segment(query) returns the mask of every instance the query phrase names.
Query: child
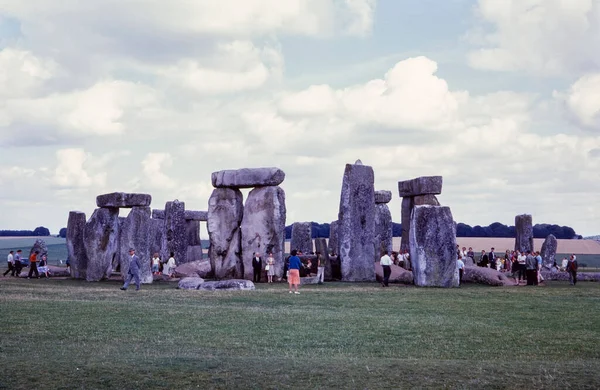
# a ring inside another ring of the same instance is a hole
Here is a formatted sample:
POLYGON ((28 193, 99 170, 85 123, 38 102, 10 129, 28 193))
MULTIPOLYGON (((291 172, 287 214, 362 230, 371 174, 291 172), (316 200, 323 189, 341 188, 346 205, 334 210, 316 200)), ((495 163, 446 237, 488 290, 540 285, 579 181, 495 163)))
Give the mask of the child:
POLYGON ((159 254, 155 252, 153 256, 151 266, 153 275, 158 275, 160 274, 159 270, 159 266, 160 262, 159 254))

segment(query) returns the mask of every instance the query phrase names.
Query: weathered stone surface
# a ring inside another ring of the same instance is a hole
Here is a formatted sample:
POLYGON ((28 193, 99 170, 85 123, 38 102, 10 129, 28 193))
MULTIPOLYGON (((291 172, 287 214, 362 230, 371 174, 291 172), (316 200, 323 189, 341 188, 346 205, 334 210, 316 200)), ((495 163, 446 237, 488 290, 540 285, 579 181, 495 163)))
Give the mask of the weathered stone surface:
POLYGON ((254 188, 248 195, 245 205, 243 219, 241 225, 241 242, 244 270, 244 278, 251 280, 253 276, 252 261, 253 252, 258 252, 263 259, 263 267, 269 252, 273 252, 275 276, 278 278, 282 277, 284 262, 285 222, 286 216, 285 193, 283 189, 277 186, 254 188))
POLYGON ((151 211, 150 207, 133 207, 128 215, 120 225, 119 238, 120 272, 123 279, 127 278, 129 270, 129 249, 134 248, 141 264, 140 275, 140 279, 142 283, 152 283, 153 279, 150 265, 152 253, 150 252, 151 248, 151 229, 150 225, 151 215, 151 211))
POLYGON ((372 167, 364 165, 357 165, 347 164, 345 170, 342 186, 338 218, 339 224, 338 226, 342 280, 355 282, 364 281, 375 281, 374 260, 375 250, 374 243, 374 217, 375 213, 374 190, 374 173, 372 167))
POLYGON ((283 182, 285 178, 285 174, 281 169, 273 167, 266 168, 247 168, 236 170, 225 170, 212 173, 212 183, 214 187, 219 188, 223 187, 232 188, 249 188, 263 186, 277 186, 283 182))
POLYGON ((165 210, 157 209, 152 209, 152 218, 155 219, 160 219, 164 220, 165 218, 165 210))
POLYGON ((198 221, 207 221, 208 219, 208 212, 206 211, 198 211, 186 210, 185 213, 185 218, 187 221, 191 220, 198 221))
POLYGON ((554 235, 550 234, 546 238, 542 245, 540 253, 542 257, 543 261, 543 268, 551 269, 553 265, 556 260, 556 253, 558 245, 557 239, 554 235))
POLYGON ((185 223, 187 240, 187 246, 196 246, 201 245, 200 232, 200 221, 191 219, 186 219, 185 223))
POLYGON ((471 283, 482 284, 492 286, 506 286, 515 285, 514 279, 508 277, 506 274, 490 268, 474 266, 465 266, 463 277, 463 283, 471 283))
POLYGON ((185 203, 176 200, 171 202, 167 202, 165 206, 165 232, 164 230, 161 258, 168 259, 170 252, 174 252, 176 264, 181 264, 187 261, 186 255, 187 249, 187 236, 185 218, 185 203))
POLYGON ((174 277, 182 278, 183 277, 195 277, 208 278, 212 276, 212 270, 210 262, 207 258, 203 260, 198 260, 183 264, 176 267, 174 271, 174 277))
POLYGON ((440 206, 440 204, 436 196, 431 194, 427 194, 425 195, 420 195, 413 197, 413 206, 425 205, 440 206))
POLYGON ((48 253, 48 250, 46 242, 42 239, 36 239, 35 243, 33 245, 30 250, 28 260, 34 252, 37 251, 39 252, 38 257, 38 261, 40 260, 42 255, 48 253))
POLYGON ((71 211, 68 218, 66 240, 67 249, 71 272, 71 277, 78 279, 85 279, 86 277, 87 265, 88 261, 84 243, 84 230, 86 222, 86 217, 85 213, 77 211, 71 211))
POLYGON ((300 284, 303 285, 314 285, 318 284, 318 278, 315 276, 308 276, 306 277, 301 277, 300 280, 300 284))
POLYGON ((165 253, 167 249, 163 250, 163 240, 165 227, 165 223, 164 219, 156 219, 152 218, 149 222, 150 249, 150 254, 158 253, 162 257, 161 253, 165 253))
POLYGON ((213 191, 209 201, 208 216, 208 220, 207 224, 210 242, 209 256, 215 279, 242 278, 244 274, 241 256, 241 233, 240 226, 243 215, 243 198, 242 194, 238 189, 222 188, 218 188, 213 191))
POLYGON ((375 218, 374 222, 375 226, 374 231, 374 238, 375 252, 374 261, 378 261, 381 257, 381 253, 385 251, 391 254, 392 250, 392 217, 388 205, 384 203, 379 203, 375 205, 375 218))
POLYGON ((474 259, 471 257, 467 256, 463 258, 463 262, 465 265, 466 266, 474 266, 476 265, 474 259))
POLYGON ((194 246, 188 246, 186 253, 186 263, 192 262, 194 261, 203 260, 203 249, 201 245, 196 245, 194 246))
POLYGON ((86 223, 84 229, 84 245, 86 250, 88 261, 86 276, 86 281, 98 281, 110 277, 112 270, 112 264, 119 251, 119 225, 118 208, 97 208, 86 223))
POLYGON ((178 288, 181 289, 196 290, 199 286, 205 282, 203 278, 199 277, 183 277, 178 283, 178 288))
MULTIPOLYGON (((409 284, 413 284, 413 276, 412 272, 407 270, 403 268, 392 264, 391 266, 391 272, 389 280, 389 283, 409 284)), ((375 268, 376 276, 378 282, 383 282, 383 269, 379 261, 374 264, 375 268)))
POLYGON ((296 249, 301 252, 305 254, 310 254, 313 250, 313 243, 311 235, 311 229, 312 227, 310 222, 296 222, 292 224, 292 229, 290 247, 292 249, 296 249))
POLYGON ((402 181, 398 182, 398 186, 399 192, 400 197, 415 196, 429 194, 441 194, 442 190, 442 185, 443 181, 442 176, 430 176, 428 177, 420 177, 410 180, 402 181))
POLYGON ((391 191, 383 190, 377 190, 379 191, 375 191, 374 195, 376 204, 386 204, 390 202, 392 198, 392 193, 391 191))
POLYGON ((459 283, 457 264, 456 241, 453 218, 449 207, 435 206, 425 206, 414 206, 411 219, 410 236, 410 255, 414 279, 416 286, 441 287, 457 287, 459 283))
MULTIPOLYGON (((545 280, 558 281, 569 281, 569 272, 560 272, 542 271, 542 275, 545 280)), ((581 281, 600 282, 600 273, 584 272, 577 272, 577 281, 581 281)))
POLYGON ((401 214, 401 218, 402 234, 400 252, 409 251, 409 236, 411 216, 413 208, 420 205, 426 205, 441 206, 436 196, 431 194, 427 194, 411 197, 405 197, 402 199, 401 214))
POLYGON ((336 221, 332 221, 330 224, 330 234, 329 238, 328 245, 329 254, 335 253, 337 256, 339 253, 339 246, 338 227, 339 225, 337 219, 336 221))
POLYGON ((97 196, 96 201, 98 208, 122 208, 141 207, 145 207, 150 206, 151 202, 151 195, 147 194, 129 193, 116 192, 114 193, 105 194, 97 196))
POLYGON ((515 245, 515 250, 522 252, 529 250, 533 251, 534 248, 533 243, 533 231, 532 216, 530 215, 524 214, 522 215, 517 215, 515 218, 515 228, 516 232, 515 245))
POLYGON ((255 286, 252 281, 235 279, 229 279, 231 280, 226 280, 206 282, 203 283, 198 286, 198 290, 206 290, 210 291, 219 290, 255 290, 255 286))
MULTIPOLYGON (((315 238, 315 252, 319 252, 323 258, 329 259, 328 247, 326 238, 315 238)), ((331 262, 326 260, 326 264, 324 272, 324 280, 332 280, 332 275, 331 262)))

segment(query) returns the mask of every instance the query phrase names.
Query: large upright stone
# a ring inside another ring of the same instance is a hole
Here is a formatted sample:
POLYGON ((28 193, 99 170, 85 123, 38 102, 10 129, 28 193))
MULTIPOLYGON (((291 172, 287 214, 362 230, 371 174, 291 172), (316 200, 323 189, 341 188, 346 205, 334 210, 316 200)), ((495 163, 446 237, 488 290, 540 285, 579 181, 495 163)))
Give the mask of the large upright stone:
POLYGON ((542 257, 543 261, 543 267, 551 270, 553 265, 556 260, 556 255, 558 244, 556 237, 550 233, 546 238, 542 245, 540 253, 542 257))
POLYGON ((402 234, 400 251, 402 252, 410 250, 409 237, 411 218, 413 207, 421 205, 425 205, 440 206, 439 202, 436 196, 432 194, 425 194, 427 195, 409 196, 402 198, 401 211, 401 218, 402 234))
POLYGON ((185 219, 189 221, 189 220, 198 221, 207 221, 208 219, 208 212, 206 211, 200 211, 186 210, 185 213, 185 219))
POLYGON ((152 283, 153 279, 150 262, 152 255, 151 250, 153 237, 151 237, 151 211, 150 207, 133 207, 128 215, 120 226, 119 239, 120 265, 120 272, 123 279, 127 278, 129 270, 129 248, 135 249, 137 257, 139 258, 141 267, 140 272, 140 278, 142 283, 152 283))
POLYGON ((37 251, 39 252, 38 257, 38 261, 40 260, 42 255, 48 253, 48 248, 46 242, 42 239, 36 239, 36 240, 30 250, 28 260, 34 252, 37 251))
POLYGON ((414 179, 403 181, 398 182, 399 195, 402 197, 415 196, 429 194, 441 194, 443 181, 442 176, 431 176, 427 177, 419 177, 414 179))
POLYGON ((534 247, 533 242, 533 231, 532 216, 527 214, 517 215, 515 218, 515 229, 516 233, 515 240, 515 250, 522 253, 528 251, 528 250, 533 251, 534 247))
POLYGON ((84 243, 84 230, 86 222, 86 217, 85 213, 77 211, 71 211, 68 218, 67 227, 66 242, 71 274, 72 277, 78 279, 85 279, 88 261, 84 243))
POLYGON ((300 251, 305 254, 310 254, 313 250, 313 244, 311 230, 312 232, 312 226, 310 222, 295 222, 292 226, 291 241, 290 246, 291 250, 296 249, 300 251))
POLYGON ((171 252, 173 252, 175 256, 175 260, 178 265, 186 262, 187 260, 186 254, 187 250, 187 238, 185 215, 185 203, 177 200, 171 202, 167 202, 165 206, 165 229, 163 237, 163 242, 161 258, 168 259, 171 252))
MULTIPOLYGON (((164 219, 158 219, 152 218, 149 222, 150 250, 150 254, 158 253, 160 257, 162 253, 166 252, 166 247, 163 251, 163 243, 167 240, 163 240, 165 227, 165 223, 164 219)), ((167 260, 163 258, 160 259, 167 260)))
POLYGON ((391 253, 392 249, 392 217, 388 205, 384 203, 376 203, 375 208, 375 214, 374 225, 375 223, 374 234, 375 256, 374 260, 376 261, 380 260, 381 254, 383 252, 391 253))
POLYGON ((236 170, 225 170, 212 173, 212 185, 217 188, 249 188, 263 186, 276 186, 282 183, 285 178, 285 174, 281 169, 273 167, 267 168, 247 168, 236 170))
POLYGON ((151 195, 147 194, 129 193, 116 192, 114 193, 105 194, 97 196, 96 201, 98 207, 103 208, 120 208, 143 207, 150 206, 151 202, 151 195))
POLYGON ((331 280, 332 276, 331 261, 328 261, 329 257, 327 239, 325 238, 315 238, 315 252, 319 252, 323 259, 327 260, 324 272, 324 280, 331 280))
POLYGON ((119 212, 118 208, 97 208, 86 223, 84 229, 84 244, 86 251, 88 260, 86 276, 86 281, 98 281, 110 277, 112 270, 112 264, 119 250, 119 212))
POLYGON ((213 191, 209 200, 208 211, 208 220, 207 224, 210 242, 209 253, 210 262, 216 279, 239 279, 243 278, 243 265, 241 257, 241 235, 240 226, 244 212, 243 205, 243 198, 242 194, 238 189, 224 188, 218 188, 213 191))
POLYGON ((152 209, 152 218, 155 219, 160 219, 164 220, 165 218, 165 210, 156 209, 152 209))
POLYGON ((392 191, 380 190, 379 191, 375 191, 374 195, 376 204, 386 204, 390 202, 392 198, 392 191))
POLYGON ((200 234, 200 221, 191 219, 185 222, 186 226, 187 246, 196 246, 201 245, 200 234))
POLYGON ((339 253, 339 239, 338 234, 339 236, 338 228, 339 224, 337 220, 336 221, 332 221, 330 224, 330 233, 329 237, 328 246, 329 254, 335 253, 337 256, 339 253))
POLYGON ((459 283, 457 264, 456 241, 453 217, 449 207, 433 206, 415 206, 412 214, 410 232, 410 253, 413 270, 414 281, 416 286, 441 287, 458 287, 459 283))
POLYGON ((283 274, 284 258, 285 228, 286 210, 284 189, 276 186, 254 188, 249 194, 245 204, 241 229, 241 242, 245 279, 252 280, 253 275, 252 262, 253 253, 257 252, 262 256, 264 264, 269 252, 273 253, 275 268, 275 276, 280 278, 283 274))
POLYGON ((339 223, 338 227, 342 277, 342 281, 375 281, 374 256, 375 256, 374 235, 375 202, 374 197, 374 173, 372 167, 364 165, 352 164, 346 164, 342 186, 338 219, 339 223))

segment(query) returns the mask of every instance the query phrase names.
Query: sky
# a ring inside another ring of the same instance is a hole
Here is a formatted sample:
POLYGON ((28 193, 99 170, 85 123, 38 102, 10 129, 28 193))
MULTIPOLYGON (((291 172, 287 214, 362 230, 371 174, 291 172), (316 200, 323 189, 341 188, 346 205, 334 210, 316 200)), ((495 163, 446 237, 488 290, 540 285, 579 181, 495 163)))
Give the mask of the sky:
POLYGON ((337 218, 344 165, 360 159, 375 170, 375 189, 394 192, 390 208, 395 222, 400 222, 400 203, 396 182, 421 176, 442 175, 444 182, 440 202, 451 208, 455 220, 472 225, 514 224, 515 214, 532 213, 534 222, 567 225, 583 236, 600 233, 600 0, 243 0, 171 0, 40 0, 36 1, 0 0, 0 229, 31 229, 44 225, 54 233, 65 226, 71 209, 93 213, 96 195, 115 191, 150 193, 153 208, 163 208, 166 200, 186 201, 186 209, 206 210, 212 189, 210 175, 217 170, 274 166, 285 170, 287 224, 304 221, 329 222, 337 218))

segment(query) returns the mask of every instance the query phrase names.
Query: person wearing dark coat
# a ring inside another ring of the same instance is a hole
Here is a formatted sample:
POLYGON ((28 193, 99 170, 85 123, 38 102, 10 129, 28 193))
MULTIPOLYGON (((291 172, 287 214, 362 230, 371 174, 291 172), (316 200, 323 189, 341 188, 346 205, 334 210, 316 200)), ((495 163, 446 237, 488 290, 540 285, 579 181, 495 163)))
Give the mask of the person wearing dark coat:
POLYGON ((482 250, 481 254, 480 261, 478 264, 479 267, 487 267, 488 265, 489 260, 488 256, 485 251, 486 250, 482 250))
POLYGON ((526 269, 527 285, 538 285, 538 279, 537 274, 538 264, 536 258, 532 254, 530 250, 527 250, 526 263, 526 269))
POLYGON ((252 260, 253 274, 253 282, 256 283, 260 282, 261 277, 262 265, 262 258, 260 257, 258 252, 255 252, 252 260))
POLYGON ((135 250, 132 248, 130 248, 129 253, 130 256, 129 261, 129 268, 127 277, 124 284, 121 288, 121 290, 127 290, 128 287, 132 280, 134 280, 136 285, 136 291, 140 289, 140 274, 141 266, 139 258, 135 254, 135 250))
POLYGON ((576 285, 577 279, 577 274, 578 264, 576 260, 576 256, 572 254, 567 265, 566 269, 569 274, 570 280, 570 284, 572 285, 576 285))

